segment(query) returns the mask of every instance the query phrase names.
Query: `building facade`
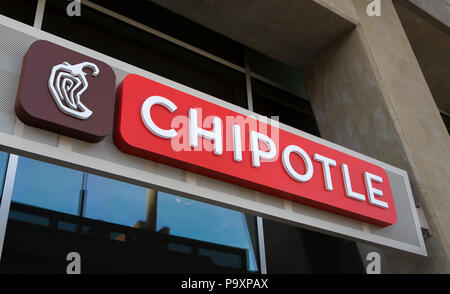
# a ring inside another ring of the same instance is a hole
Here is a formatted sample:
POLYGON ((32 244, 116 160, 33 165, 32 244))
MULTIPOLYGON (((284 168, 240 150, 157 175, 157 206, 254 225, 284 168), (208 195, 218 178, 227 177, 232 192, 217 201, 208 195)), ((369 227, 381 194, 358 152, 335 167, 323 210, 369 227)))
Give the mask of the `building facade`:
POLYGON ((450 5, 449 1, 389 0, 205 1, 137 1, 129 5, 116 1, 14 0, 0 3, 1 66, 0 105, 1 109, 0 168, 2 200, 0 208, 1 230, 0 273, 65 273, 69 262, 68 253, 75 252, 81 257, 81 273, 366 273, 371 251, 380 254, 381 273, 450 273, 450 237, 449 224, 450 194, 450 116, 450 5), (33 42, 43 39, 107 63, 114 69, 116 88, 128 74, 139 74, 193 95, 235 110, 278 118, 284 129, 303 132, 356 152, 361 155, 405 171, 408 195, 412 196, 412 210, 395 196, 397 209, 417 220, 420 234, 399 231, 399 225, 379 231, 370 226, 339 218, 336 224, 346 229, 329 229, 321 221, 335 222, 329 215, 302 209, 267 195, 175 167, 121 153, 114 145, 111 132, 99 143, 94 144, 23 124, 13 111, 21 77, 24 57, 33 42), (286 213, 297 212, 299 221, 274 213, 280 205, 286 213), (420 252, 400 245, 418 237, 420 252), (362 235, 352 234, 353 226, 361 227, 362 235), (177 182, 195 186, 195 193, 189 189, 177 182))

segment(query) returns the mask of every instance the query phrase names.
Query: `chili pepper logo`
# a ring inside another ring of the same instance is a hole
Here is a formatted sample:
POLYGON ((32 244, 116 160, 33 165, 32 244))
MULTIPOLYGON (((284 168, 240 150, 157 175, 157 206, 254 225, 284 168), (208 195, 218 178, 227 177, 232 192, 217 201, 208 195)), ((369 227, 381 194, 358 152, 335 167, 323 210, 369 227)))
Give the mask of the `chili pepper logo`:
POLYGON ((53 98, 57 105, 60 111, 71 116, 84 120, 88 119, 92 114, 93 112, 84 105, 81 101, 81 95, 85 92, 88 87, 88 82, 86 78, 87 73, 83 71, 84 68, 88 68, 92 71, 91 75, 94 77, 98 76, 99 72, 97 65, 89 62, 85 62, 73 65, 71 65, 67 62, 63 62, 62 64, 55 65, 52 69, 48 83, 48 86, 53 98))

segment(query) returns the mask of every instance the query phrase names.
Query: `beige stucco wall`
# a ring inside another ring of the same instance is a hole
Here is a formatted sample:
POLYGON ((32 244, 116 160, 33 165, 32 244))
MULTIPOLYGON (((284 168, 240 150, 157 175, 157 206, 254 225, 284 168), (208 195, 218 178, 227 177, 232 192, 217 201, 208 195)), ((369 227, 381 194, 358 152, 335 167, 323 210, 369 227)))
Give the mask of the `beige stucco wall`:
MULTIPOLYGON (((349 10, 349 5, 353 6, 359 22, 355 31, 333 45, 302 70, 308 92, 319 126, 321 133, 324 138, 392 164, 408 171, 415 198, 423 208, 431 224, 433 237, 426 239, 427 248, 430 256, 426 258, 406 255, 389 250, 382 250, 382 255, 388 261, 383 268, 386 272, 450 272, 449 260, 450 252, 450 178, 450 139, 426 82, 396 13, 391 0, 382 1, 381 16, 368 17, 365 10, 370 1, 362 0, 340 0, 339 15, 349 10)), ((367 251, 373 249, 362 246, 361 251, 367 251)), ((349 18, 354 18, 353 12, 349 12, 349 18)), ((333 5, 328 5, 328 9, 333 9, 333 5)))

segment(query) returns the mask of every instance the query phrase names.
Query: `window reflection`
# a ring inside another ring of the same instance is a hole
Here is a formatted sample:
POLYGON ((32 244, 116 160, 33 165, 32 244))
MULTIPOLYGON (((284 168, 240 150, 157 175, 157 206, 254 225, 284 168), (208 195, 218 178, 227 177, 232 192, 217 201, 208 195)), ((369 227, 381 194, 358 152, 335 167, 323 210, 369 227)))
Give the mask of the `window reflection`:
MULTIPOLYGON (((160 192, 145 188, 90 174, 85 177, 86 185, 86 196, 83 216, 90 218, 126 226, 165 233, 176 236, 240 248, 247 250, 247 264, 249 264, 249 270, 257 271, 255 252, 253 244, 250 240, 252 225, 248 225, 245 215, 239 212, 160 192)), ((209 256, 217 265, 226 266, 225 259, 217 254, 205 254, 212 251, 205 251, 204 256, 209 256)), ((183 248, 175 244, 169 244, 169 250, 183 252, 191 248, 183 248)), ((241 267, 240 259, 236 257, 237 262, 227 265, 241 267)), ((232 263, 232 259, 227 259, 232 263)))
POLYGON ((449 134, 450 134, 450 117, 446 115, 441 113, 441 116, 443 120, 449 134))
POLYGON ((259 114, 269 117, 274 116, 279 116, 279 120, 280 122, 314 135, 319 136, 320 135, 310 103, 303 99, 278 89, 260 81, 252 79, 252 90, 254 111, 259 114))
POLYGON ((4 179, 5 181, 6 172, 8 161, 9 156, 8 153, 2 152, 0 152, 0 199, 3 193, 4 179))
POLYGON ((245 75, 186 49, 162 39, 130 25, 112 18, 87 6, 82 6, 83 13, 77 18, 70 17, 65 13, 66 7, 64 1, 47 1, 42 26, 43 30, 72 41, 146 70, 213 96, 246 108, 246 94, 245 75))
MULTIPOLYGON (((244 214, 240 212, 172 195, 162 192, 158 192, 157 217, 157 230, 162 230, 168 227, 168 232, 172 235, 200 240, 233 247, 243 248, 247 250, 247 255, 249 270, 253 271, 257 271, 256 258, 256 253, 250 236, 255 235, 250 231, 255 230, 253 224, 249 225, 244 214)), ((224 260, 223 256, 216 256, 215 260, 222 264, 224 260)), ((206 251, 203 254, 208 255, 206 251)))
POLYGON ((152 190, 126 183, 98 176, 90 174, 86 175, 86 194, 84 211, 83 216, 90 218, 127 226, 138 227, 146 222, 146 217, 147 201, 148 195, 152 190))
POLYGON ((265 77, 272 81, 281 85, 292 93, 300 97, 306 98, 307 96, 306 90, 302 79, 300 71, 296 68, 283 63, 279 61, 269 57, 261 53, 250 48, 247 48, 247 52, 248 64, 252 72, 256 73, 265 77))
POLYGON ((37 3, 37 0, 16 0, 12 1, 0 1, 0 14, 1 14, 19 21, 25 23, 29 25, 33 25, 37 3))
POLYGON ((66 213, 71 214, 78 214, 79 210, 79 202, 81 193, 83 176, 82 172, 43 162, 23 157, 20 157, 18 163, 14 185, 12 201, 66 213))
MULTIPOLYGON (((32 255, 33 250, 45 250, 50 244, 62 252, 72 245, 82 242, 85 249, 90 252, 99 251, 100 239, 104 250, 110 250, 125 242, 128 249, 121 249, 122 254, 141 248, 148 261, 141 267, 130 265, 124 262, 114 270, 104 267, 101 259, 91 259, 92 272, 98 272, 97 266, 102 268, 101 272, 120 271, 121 266, 129 266, 139 272, 184 272, 184 266, 187 272, 204 270, 208 272, 237 271, 257 271, 256 254, 256 230, 253 217, 239 212, 168 194, 126 183, 26 158, 20 157, 18 162, 9 217, 5 251, 8 261, 0 267, 0 271, 8 272, 19 262, 15 255, 22 251, 32 255), (16 243, 20 242, 20 233, 28 230, 35 232, 42 244, 35 248, 25 246, 19 250, 16 243), (163 261, 173 266, 165 269, 160 267, 163 261), (155 264, 156 258, 162 261, 155 264)), ((5 168, 7 163, 7 155, 0 154, 5 168)), ((32 265, 25 261, 27 269, 32 265)))

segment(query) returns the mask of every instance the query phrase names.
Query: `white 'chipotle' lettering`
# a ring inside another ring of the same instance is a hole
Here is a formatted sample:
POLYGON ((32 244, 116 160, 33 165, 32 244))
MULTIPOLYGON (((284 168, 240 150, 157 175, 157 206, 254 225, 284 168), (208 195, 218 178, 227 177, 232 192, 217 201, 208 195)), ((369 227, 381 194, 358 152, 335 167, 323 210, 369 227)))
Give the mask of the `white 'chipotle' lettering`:
MULTIPOLYGON (((299 146, 293 145, 289 145, 282 150, 281 155, 282 164, 288 176, 294 180, 300 182, 307 182, 314 176, 314 168, 311 158, 306 151, 299 146), (292 165, 291 158, 294 154, 298 156, 302 159, 305 168, 303 174, 296 171, 292 165)), ((198 126, 198 116, 196 108, 189 108, 189 143, 190 147, 194 148, 198 146, 198 137, 202 137, 212 141, 214 145, 214 154, 220 157, 223 153, 223 147, 222 120, 218 117, 213 117, 212 126, 212 130, 206 130, 198 126)), ((141 107, 141 118, 147 129, 155 135, 161 138, 170 139, 176 137, 177 133, 175 129, 163 129, 157 126, 151 116, 151 109, 153 105, 160 105, 172 112, 176 111, 177 107, 173 102, 166 98, 158 96, 151 96, 144 101, 141 107)), ((261 160, 269 161, 275 159, 278 151, 275 143, 269 136, 252 130, 249 130, 251 159, 253 168, 258 168, 262 165, 261 160), (266 146, 265 150, 260 148, 260 143, 266 146)), ((386 209, 389 205, 385 202, 375 198, 384 196, 382 191, 373 187, 373 182, 382 183, 383 179, 379 176, 372 174, 368 172, 364 172, 364 181, 369 204, 386 209)), ((333 183, 331 173, 331 168, 337 165, 335 160, 316 153, 312 155, 314 160, 322 165, 323 180, 326 191, 333 191, 333 183)), ((340 165, 344 184, 346 196, 359 201, 366 201, 366 196, 353 190, 348 165, 344 163, 340 165)), ((237 165, 242 162, 242 148, 241 127, 235 123, 232 127, 233 151, 233 158, 237 165)))

